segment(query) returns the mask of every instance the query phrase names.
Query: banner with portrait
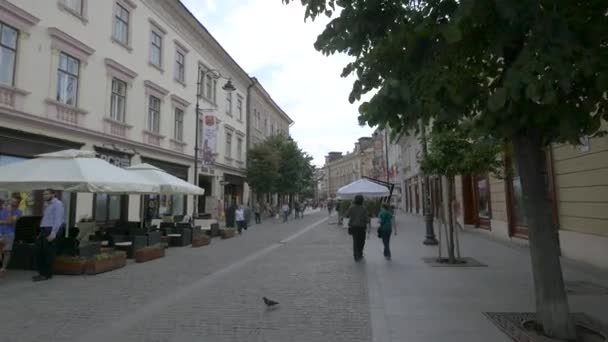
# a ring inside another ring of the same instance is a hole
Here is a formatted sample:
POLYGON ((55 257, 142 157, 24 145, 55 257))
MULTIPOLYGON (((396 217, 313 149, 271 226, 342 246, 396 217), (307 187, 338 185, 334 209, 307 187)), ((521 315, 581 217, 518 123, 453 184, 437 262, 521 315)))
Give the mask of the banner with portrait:
POLYGON ((212 165, 215 161, 216 154, 217 148, 217 133, 218 129, 217 118, 213 115, 204 115, 204 121, 202 148, 202 165, 207 166, 212 165))

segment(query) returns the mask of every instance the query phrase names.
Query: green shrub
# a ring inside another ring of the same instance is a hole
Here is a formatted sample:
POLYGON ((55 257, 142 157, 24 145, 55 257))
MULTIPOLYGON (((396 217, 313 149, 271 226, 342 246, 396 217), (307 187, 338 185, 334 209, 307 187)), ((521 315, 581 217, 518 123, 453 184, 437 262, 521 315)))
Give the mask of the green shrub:
POLYGON ((366 200, 364 204, 366 207, 368 211, 368 215, 371 217, 377 217, 378 214, 380 210, 382 203, 378 200, 366 200))

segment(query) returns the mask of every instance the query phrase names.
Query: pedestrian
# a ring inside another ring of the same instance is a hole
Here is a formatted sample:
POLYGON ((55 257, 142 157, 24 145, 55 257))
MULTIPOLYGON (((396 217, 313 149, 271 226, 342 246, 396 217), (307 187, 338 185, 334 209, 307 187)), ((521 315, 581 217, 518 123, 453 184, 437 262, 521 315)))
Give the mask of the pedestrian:
POLYGON ((3 277, 6 273, 10 260, 12 248, 15 236, 15 227, 16 221, 23 215, 19 208, 21 198, 18 193, 13 193, 9 203, 5 208, 3 201, 0 205, 0 251, 2 258, 2 264, 0 270, 0 277, 3 277))
POLYGON ((46 202, 46 207, 40 225, 40 233, 36 241, 34 254, 38 275, 32 278, 33 281, 42 281, 50 279, 52 275, 53 264, 56 252, 56 239, 59 235, 64 227, 64 206, 62 202, 56 198, 56 193, 53 189, 48 189, 43 192, 44 199, 46 202))
POLYGON ((349 218, 349 225, 348 230, 353 239, 353 255, 356 262, 360 261, 363 257, 363 251, 365 243, 366 235, 369 225, 369 218, 367 210, 363 205, 363 195, 357 195, 354 199, 353 203, 345 214, 345 217, 349 218))
POLYGON ((261 224, 261 207, 259 203, 257 201, 254 205, 254 209, 255 223, 257 224, 261 224))
POLYGON ((235 212, 235 218, 238 231, 239 234, 242 234, 242 230, 244 229, 246 230, 247 228, 247 224, 245 216, 245 210, 243 206, 244 205, 239 205, 235 212))
POLYGON ((290 208, 287 202, 284 202, 281 209, 282 211, 283 218, 283 222, 287 222, 288 220, 290 209, 290 208))
POLYGON ((297 200, 294 204, 295 219, 298 219, 299 218, 300 208, 300 204, 297 200))
POLYGON ((382 239, 384 250, 383 254, 386 259, 389 260, 391 259, 390 241, 391 234, 394 230, 396 236, 396 228, 393 223, 394 223, 393 214, 388 204, 383 204, 381 209, 378 215, 379 222, 380 224, 378 230, 378 237, 382 239))
POLYGON ((327 208, 329 216, 331 216, 333 208, 333 203, 330 201, 328 201, 327 206, 327 208))

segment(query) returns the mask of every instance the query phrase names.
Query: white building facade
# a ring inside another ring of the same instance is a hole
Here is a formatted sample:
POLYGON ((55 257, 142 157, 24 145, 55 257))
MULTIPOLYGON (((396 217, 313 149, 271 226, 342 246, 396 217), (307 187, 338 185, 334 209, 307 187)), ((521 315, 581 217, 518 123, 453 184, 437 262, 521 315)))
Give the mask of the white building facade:
MULTIPOLYGON (((247 189, 244 180, 246 167, 247 93, 251 80, 247 74, 178 0, 48 0, 0 0, 1 58, 0 73, 0 165, 33 157, 37 154, 70 148, 94 149, 100 157, 122 167, 141 162, 150 163, 180 178, 195 183, 195 177, 208 194, 199 201, 198 211, 221 217, 223 208, 230 201, 246 202, 247 189), (206 117, 211 115, 217 120, 215 162, 199 168, 199 178, 194 175, 194 158, 196 127, 197 70, 207 71, 212 69, 217 71, 206 73, 201 86, 199 136, 202 140, 206 117), (229 78, 236 90, 229 92, 221 88, 229 78)), ((92 215, 99 223, 122 219, 140 220, 140 201, 138 196, 116 196, 81 194, 63 195, 73 219, 92 215)), ((178 215, 191 214, 194 210, 193 199, 182 196, 147 196, 144 204, 147 216, 178 215)), ((39 193, 25 194, 26 214, 40 214, 39 193)))

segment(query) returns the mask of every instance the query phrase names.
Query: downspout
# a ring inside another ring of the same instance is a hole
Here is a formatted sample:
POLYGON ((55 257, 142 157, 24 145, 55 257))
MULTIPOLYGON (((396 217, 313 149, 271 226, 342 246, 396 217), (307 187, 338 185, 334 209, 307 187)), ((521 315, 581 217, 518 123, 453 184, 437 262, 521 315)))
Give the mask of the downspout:
MULTIPOLYGON (((247 102, 246 115, 247 122, 246 127, 246 138, 247 136, 246 143, 246 165, 247 171, 249 168, 249 162, 248 155, 251 145, 251 125, 252 121, 251 114, 251 90, 255 85, 254 79, 250 77, 250 83, 247 88, 247 92, 246 99, 247 102)), ((250 209, 253 210, 254 206, 255 196, 254 192, 252 188, 250 188, 250 192, 251 200, 249 201, 250 205, 250 209)))

